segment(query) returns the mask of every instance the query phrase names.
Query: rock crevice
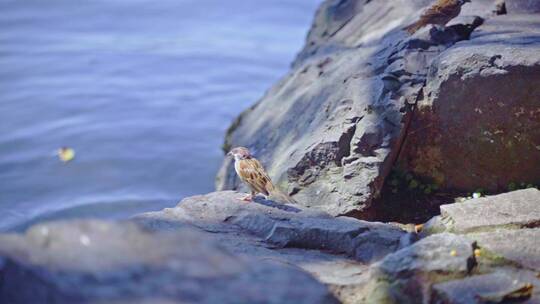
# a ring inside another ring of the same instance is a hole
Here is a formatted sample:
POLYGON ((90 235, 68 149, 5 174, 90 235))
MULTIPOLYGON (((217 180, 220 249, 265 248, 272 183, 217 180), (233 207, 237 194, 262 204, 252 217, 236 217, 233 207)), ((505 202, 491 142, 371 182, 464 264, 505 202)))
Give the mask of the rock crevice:
MULTIPOLYGON (((423 179, 432 180, 441 191, 473 191, 480 188, 494 192, 503 191, 510 182, 540 183, 540 177, 527 162, 540 165, 540 161, 534 147, 540 146, 535 105, 540 91, 530 86, 540 62, 538 28, 531 20, 532 16, 510 12, 504 15, 495 13, 500 4, 493 0, 478 1, 465 5, 460 16, 449 23, 446 28, 426 27, 410 37, 400 29, 414 20, 431 1, 325 1, 318 10, 304 47, 293 64, 291 72, 278 83, 253 107, 244 112, 228 133, 225 146, 248 146, 266 166, 272 178, 302 204, 336 215, 352 215, 368 218, 392 168, 399 168, 423 179), (511 110, 521 122, 508 127, 505 116, 511 110), (503 96, 508 96, 504 107, 494 106, 503 96), (510 165, 518 167, 507 176, 510 165), (522 88, 518 92, 508 84, 522 88), (482 157, 491 151, 494 157, 482 157)), ((217 179, 217 190, 244 188, 235 177, 230 161, 226 158, 217 179)))
POLYGON ((438 303, 467 303, 472 298, 493 298, 497 304, 513 298, 536 303, 540 298, 540 279, 536 276, 540 270, 540 228, 526 228, 528 224, 540 221, 540 190, 529 189, 444 206, 442 217, 429 222, 419 235, 402 225, 368 222, 346 217, 333 217, 326 213, 298 206, 284 205, 258 198, 252 203, 242 202, 242 194, 230 191, 218 192, 187 198, 175 207, 139 215, 128 221, 118 223, 92 220, 79 220, 39 224, 32 227, 24 234, 0 234, 0 303, 217 303, 438 303))

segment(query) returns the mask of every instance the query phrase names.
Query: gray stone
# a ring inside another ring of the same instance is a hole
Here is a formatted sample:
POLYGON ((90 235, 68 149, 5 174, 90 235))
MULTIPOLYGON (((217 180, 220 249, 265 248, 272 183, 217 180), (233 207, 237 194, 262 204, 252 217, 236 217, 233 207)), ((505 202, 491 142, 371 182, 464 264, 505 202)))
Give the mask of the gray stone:
POLYGON ((0 302, 13 304, 22 303, 128 303, 138 302, 165 303, 170 302, 183 303, 335 303, 336 301, 326 288, 303 271, 274 263, 258 261, 244 257, 234 256, 203 234, 186 228, 174 233, 153 233, 143 230, 132 223, 114 223, 99 221, 73 221, 51 223, 34 226, 24 235, 0 235, 0 255, 3 261, 0 265, 0 302))
POLYGON ((540 2, 536 0, 505 0, 506 7, 509 14, 535 14, 540 13, 540 2))
POLYGON ((449 231, 460 233, 475 232, 491 230, 495 228, 510 228, 533 227, 540 226, 540 191, 531 187, 530 189, 520 190, 493 196, 484 197, 468 200, 462 203, 457 203, 440 206, 441 212, 442 220, 446 222, 446 226, 449 231))
POLYGON ((413 236, 394 225, 362 221, 345 217, 334 218, 325 213, 294 205, 284 205, 264 200, 258 196, 252 204, 240 200, 245 195, 231 191, 223 191, 188 198, 179 203, 175 208, 168 208, 162 211, 147 213, 134 217, 134 221, 152 230, 175 230, 190 226, 203 231, 222 246, 236 255, 298 267, 310 273, 323 283, 327 284, 337 298, 344 303, 356 303, 364 287, 369 281, 368 271, 369 267, 367 263, 379 260, 389 253, 409 245, 414 240, 413 236))
POLYGON ((423 239, 412 245, 387 256, 379 263, 378 268, 381 272, 392 279, 409 278, 426 275, 441 273, 445 275, 454 274, 458 276, 465 275, 474 267, 475 263, 473 241, 467 237, 446 233, 440 233, 423 239))
POLYGON ((432 284, 467 276, 476 263, 473 254, 473 243, 467 238, 450 234, 441 234, 427 238, 411 246, 389 255, 381 261, 372 265, 368 274, 367 283, 358 291, 355 299, 356 303, 417 303, 428 302, 432 284))
POLYGON ((521 290, 528 290, 531 283, 527 282, 500 272, 490 274, 473 276, 464 279, 451 281, 437 284, 433 286, 433 295, 430 303, 437 304, 449 303, 456 304, 463 304, 483 302, 498 303, 505 303, 510 301, 519 299, 524 300, 530 299, 531 294, 525 294, 518 292, 521 290))
MULTIPOLYGON (((474 18, 467 19, 468 32, 449 28, 442 37, 435 39, 435 35, 409 37, 400 29, 415 20, 421 11, 431 5, 431 1, 374 1, 352 0, 348 1, 325 1, 318 10, 304 48, 297 57, 289 74, 267 92, 261 100, 240 115, 228 130, 224 147, 248 146, 266 167, 274 181, 303 205, 317 208, 333 215, 347 215, 366 212, 380 193, 383 183, 393 164, 406 133, 405 125, 409 118, 408 105, 417 103, 431 63, 440 53, 457 41, 467 38, 478 23, 474 18)), ((231 189, 244 189, 234 173, 230 159, 226 159, 217 177, 216 184, 218 190, 231 189)))
POLYGON ((401 240, 406 233, 399 227, 387 224, 363 221, 346 217, 333 218, 327 214, 319 211, 314 211, 296 206, 279 204, 259 198, 250 204, 240 201, 243 195, 232 191, 222 191, 200 196, 191 197, 182 201, 177 207, 159 212, 150 213, 134 218, 137 222, 148 227, 159 227, 158 222, 163 222, 165 227, 181 227, 186 224, 191 224, 203 230, 213 232, 225 232, 248 233, 253 235, 278 248, 293 248, 322 250, 339 254, 343 253, 362 262, 369 262, 377 260, 400 248, 401 240))
POLYGON ((449 228, 450 226, 451 228, 451 218, 447 217, 443 219, 440 215, 432 218, 426 222, 423 226, 421 231, 419 235, 422 237, 424 237, 432 234, 444 232, 448 232, 449 228))
POLYGON ((476 240, 481 248, 488 250, 496 255, 505 259, 519 264, 523 267, 540 271, 540 228, 534 229, 502 230, 486 233, 476 233, 468 235, 471 239, 476 240))
POLYGON ((389 255, 381 261, 372 266, 370 280, 372 284, 363 291, 366 299, 375 298, 380 302, 391 303, 422 303, 430 298, 432 284, 465 277, 472 271, 476 264, 476 260, 473 252, 474 248, 473 241, 464 236, 442 233, 425 238, 410 246, 389 255))
POLYGON ((409 131, 398 162, 400 167, 422 178, 435 181, 440 188, 471 192, 480 188, 491 191, 505 191, 511 183, 537 183, 540 179, 540 117, 540 89, 536 84, 540 82, 540 28, 537 15, 502 15, 489 18, 471 34, 471 39, 459 42, 443 52, 432 61, 422 96, 418 103, 418 110, 410 124, 409 131))

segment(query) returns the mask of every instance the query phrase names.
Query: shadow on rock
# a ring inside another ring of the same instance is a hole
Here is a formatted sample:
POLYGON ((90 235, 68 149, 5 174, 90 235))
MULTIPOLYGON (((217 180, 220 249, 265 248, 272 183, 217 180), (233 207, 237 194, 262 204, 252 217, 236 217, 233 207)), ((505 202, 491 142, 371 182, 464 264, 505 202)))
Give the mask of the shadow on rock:
POLYGON ((273 208, 276 208, 284 211, 297 213, 301 211, 301 209, 288 205, 287 205, 270 200, 268 200, 262 197, 258 196, 257 196, 253 198, 253 203, 261 204, 262 205, 273 208))

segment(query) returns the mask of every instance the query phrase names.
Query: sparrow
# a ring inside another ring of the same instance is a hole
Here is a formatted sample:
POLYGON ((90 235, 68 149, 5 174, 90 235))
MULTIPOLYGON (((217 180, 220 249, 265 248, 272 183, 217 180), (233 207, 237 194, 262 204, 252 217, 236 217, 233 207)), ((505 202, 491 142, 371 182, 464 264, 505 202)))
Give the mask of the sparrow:
POLYGON ((429 24, 444 26, 451 20, 459 15, 461 11, 461 6, 468 2, 471 2, 471 0, 438 0, 437 3, 428 9, 423 13, 418 21, 404 28, 409 34, 413 34, 421 28, 429 24))
POLYGON ((226 155, 233 156, 235 161, 234 167, 237 174, 242 181, 248 185, 251 190, 251 194, 248 195, 241 200, 248 201, 252 201, 253 197, 259 193, 264 195, 267 199, 270 197, 274 198, 280 202, 293 203, 293 204, 297 203, 294 199, 277 188, 272 182, 269 176, 259 161, 251 155, 249 149, 242 147, 235 147, 226 155))

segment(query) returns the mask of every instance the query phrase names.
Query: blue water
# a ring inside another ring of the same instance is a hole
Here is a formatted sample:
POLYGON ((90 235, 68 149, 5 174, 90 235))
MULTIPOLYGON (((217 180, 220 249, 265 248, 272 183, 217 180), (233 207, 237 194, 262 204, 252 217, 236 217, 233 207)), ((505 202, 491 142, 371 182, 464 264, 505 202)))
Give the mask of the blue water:
POLYGON ((123 218, 139 212, 173 206, 183 197, 213 191, 215 175, 223 155, 220 149, 225 131, 234 117, 258 99, 270 85, 285 74, 296 52, 300 49, 319 0, 162 0, 158 1, 122 0, 0 0, 0 230, 16 229, 37 221, 54 218, 82 217, 123 218), (54 151, 62 146, 72 147, 76 153, 75 160, 65 164, 59 161, 54 151))

